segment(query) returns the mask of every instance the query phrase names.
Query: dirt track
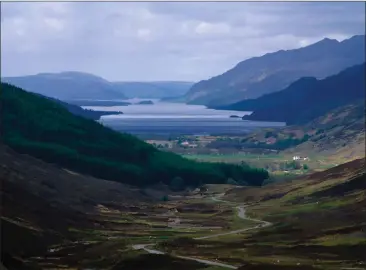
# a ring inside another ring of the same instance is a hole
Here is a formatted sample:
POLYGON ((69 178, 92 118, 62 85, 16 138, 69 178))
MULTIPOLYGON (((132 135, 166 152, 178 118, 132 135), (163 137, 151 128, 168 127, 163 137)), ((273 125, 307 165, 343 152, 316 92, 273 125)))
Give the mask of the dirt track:
MULTIPOLYGON (((237 209, 237 216, 242 219, 253 221, 259 223, 259 224, 253 227, 236 230, 223 233, 209 235, 201 237, 194 238, 195 240, 199 240, 219 237, 233 234, 237 234, 242 232, 260 228, 270 226, 271 224, 270 222, 254 219, 247 217, 245 211, 245 205, 241 206, 235 206, 235 209, 237 209)), ((239 269, 236 266, 222 263, 215 261, 211 261, 192 257, 178 256, 174 256, 182 259, 190 260, 202 263, 207 265, 218 266, 226 268, 235 269, 239 269)), ((154 244, 137 244, 132 247, 137 250, 143 250, 151 254, 167 254, 163 252, 152 248, 156 245, 154 244)), ((214 201, 226 203, 231 203, 220 199, 224 194, 220 194, 217 196, 212 198, 214 201)))

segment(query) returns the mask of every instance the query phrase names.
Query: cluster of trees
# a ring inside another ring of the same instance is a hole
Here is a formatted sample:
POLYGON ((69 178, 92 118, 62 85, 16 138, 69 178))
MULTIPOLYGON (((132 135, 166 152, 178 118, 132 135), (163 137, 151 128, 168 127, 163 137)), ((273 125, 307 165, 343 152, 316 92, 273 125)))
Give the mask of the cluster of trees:
POLYGON ((285 164, 286 169, 298 170, 302 167, 301 166, 300 162, 294 160, 290 162, 285 164))
POLYGON ((284 139, 278 140, 271 146, 275 149, 282 150, 292 147, 293 147, 300 144, 305 142, 309 140, 310 136, 307 134, 306 134, 300 139, 291 137, 284 139))
POLYGON ((220 139, 222 140, 218 140, 210 142, 206 147, 209 148, 221 149, 226 148, 230 148, 239 150, 243 147, 242 143, 238 140, 226 140, 220 139))
POLYGON ((269 138, 272 137, 277 138, 278 136, 276 132, 271 131, 267 131, 265 135, 265 138, 269 138))
POLYGON ((169 144, 165 143, 166 144, 161 144, 153 143, 152 145, 157 148, 160 149, 165 148, 169 148, 169 144))
POLYGON ((301 139, 290 137, 289 137, 285 139, 280 139, 275 142, 276 143, 270 144, 266 144, 265 142, 261 142, 257 143, 247 142, 247 140, 242 140, 243 146, 247 147, 248 148, 264 148, 274 150, 284 150, 288 148, 296 146, 300 144, 309 140, 311 136, 310 137, 307 133, 301 139))
POLYGON ((280 169, 285 170, 298 170, 302 169, 305 170, 309 170, 309 166, 306 164, 302 164, 298 161, 296 160, 292 160, 294 161, 287 162, 283 164, 280 165, 280 169))
POLYGON ((68 110, 58 103, 7 84, 1 82, 2 120, 3 134, 2 138, 3 142, 19 152, 29 154, 49 162, 83 173, 110 180, 141 186, 162 182, 169 185, 175 177, 182 178, 184 186, 195 186, 207 183, 225 183, 230 177, 236 181, 245 181, 251 185, 261 185, 268 176, 268 171, 261 169, 257 169, 245 166, 216 163, 203 163, 186 159, 174 153, 163 152, 131 135, 116 132, 94 121, 71 114, 68 110))

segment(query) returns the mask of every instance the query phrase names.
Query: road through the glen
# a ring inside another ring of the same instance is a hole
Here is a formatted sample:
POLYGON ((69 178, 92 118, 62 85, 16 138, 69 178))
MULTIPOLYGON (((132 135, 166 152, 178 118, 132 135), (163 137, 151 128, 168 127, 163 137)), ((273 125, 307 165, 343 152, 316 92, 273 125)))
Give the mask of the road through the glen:
MULTIPOLYGON (((269 222, 250 218, 246 216, 245 207, 244 205, 240 206, 235 206, 235 209, 237 209, 237 216, 242 219, 253 221, 258 223, 257 225, 252 227, 235 230, 223 233, 209 235, 201 237, 194 238, 195 240, 199 240, 219 237, 233 234, 237 234, 243 232, 251 230, 270 226, 272 224, 269 222)), ((174 255, 174 257, 183 259, 188 260, 194 261, 208 265, 219 266, 224 268, 235 269, 239 268, 236 266, 218 262, 217 261, 213 261, 191 257, 181 256, 174 255)), ((151 254, 168 254, 168 253, 157 250, 153 248, 156 244, 137 244, 132 247, 137 250, 143 250, 151 254)), ((219 202, 228 203, 232 203, 230 202, 219 199, 224 195, 220 193, 217 197, 212 197, 212 200, 219 202)))

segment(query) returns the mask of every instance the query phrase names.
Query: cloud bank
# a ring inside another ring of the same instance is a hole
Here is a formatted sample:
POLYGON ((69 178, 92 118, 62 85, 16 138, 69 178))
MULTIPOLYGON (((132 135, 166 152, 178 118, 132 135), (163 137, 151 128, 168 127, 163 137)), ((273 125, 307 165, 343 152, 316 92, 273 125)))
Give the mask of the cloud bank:
POLYGON ((245 59, 282 49, 291 49, 305 46, 327 37, 342 40, 357 34, 365 34, 365 4, 361 2, 262 2, 126 2, 111 2, 107 3, 85 2, 30 2, 16 3, 2 2, 1 7, 1 54, 2 76, 12 76, 34 74, 42 72, 79 71, 92 73, 114 81, 143 81, 166 80, 196 81, 220 74, 245 59))

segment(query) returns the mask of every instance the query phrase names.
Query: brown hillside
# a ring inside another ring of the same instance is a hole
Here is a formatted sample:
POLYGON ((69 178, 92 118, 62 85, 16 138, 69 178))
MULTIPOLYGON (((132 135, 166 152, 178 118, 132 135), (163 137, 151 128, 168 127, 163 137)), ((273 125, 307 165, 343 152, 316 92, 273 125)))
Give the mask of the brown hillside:
MULTIPOLYGON (((310 266, 322 266, 321 269, 342 269, 342 266, 363 267, 366 263, 365 252, 366 248, 366 178, 365 159, 358 159, 324 171, 301 177, 291 182, 274 184, 255 189, 249 188, 234 189, 226 193, 227 199, 249 203, 248 212, 249 216, 273 222, 272 226, 248 236, 241 244, 251 247, 246 251, 257 256, 279 256, 290 257, 294 262, 306 259, 306 263, 310 266)), ((269 267, 268 269, 277 269, 269 267)))
POLYGON ((22 263, 22 258, 44 254, 50 245, 59 243, 68 240, 75 240, 74 236, 68 228, 92 229, 101 224, 98 220, 99 209, 102 205, 122 210, 129 207, 133 202, 148 200, 145 196, 123 184, 80 175, 46 163, 26 155, 15 153, 6 146, 0 145, 0 163, 1 199, 1 250, 4 265, 12 269, 28 269, 22 263))

